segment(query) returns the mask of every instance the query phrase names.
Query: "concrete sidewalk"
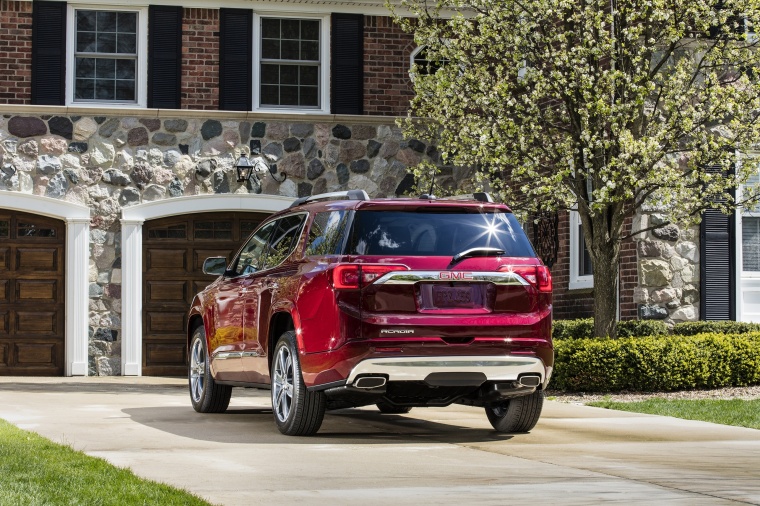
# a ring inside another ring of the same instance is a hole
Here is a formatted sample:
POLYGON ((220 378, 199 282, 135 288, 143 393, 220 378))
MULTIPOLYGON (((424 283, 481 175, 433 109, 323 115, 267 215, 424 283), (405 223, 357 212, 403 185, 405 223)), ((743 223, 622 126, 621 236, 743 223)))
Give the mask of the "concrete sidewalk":
POLYGON ((673 504, 760 504, 760 431, 550 402, 546 403, 541 421, 530 434, 502 435, 492 431, 482 409, 462 407, 415 409, 408 415, 382 415, 371 407, 329 413, 318 436, 310 438, 282 437, 273 424, 268 392, 235 388, 230 409, 224 414, 196 414, 190 405, 185 380, 160 378, 0 378, 0 418, 121 466, 130 467, 136 474, 192 491, 217 504, 495 504, 584 504, 614 501, 626 504, 668 503, 673 504))

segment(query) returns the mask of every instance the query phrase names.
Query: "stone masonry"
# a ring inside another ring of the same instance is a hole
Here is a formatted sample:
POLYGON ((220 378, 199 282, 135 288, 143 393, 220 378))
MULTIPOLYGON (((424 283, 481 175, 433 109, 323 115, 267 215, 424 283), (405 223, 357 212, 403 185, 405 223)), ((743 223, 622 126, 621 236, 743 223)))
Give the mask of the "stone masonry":
MULTIPOLYGON (((340 190, 362 189, 374 197, 393 196, 409 185, 408 168, 427 158, 428 146, 418 141, 405 141, 396 125, 375 122, 343 123, 220 120, 173 117, 149 118, 107 116, 7 116, 0 117, 0 189, 28 193, 87 205, 91 210, 89 296, 90 318, 90 375, 120 375, 121 285, 121 209, 135 204, 184 196, 220 193, 262 193, 295 197, 340 190), (264 178, 262 186, 236 182, 235 160, 243 152, 261 152, 278 158, 271 169, 281 183, 270 177, 264 178)), ((468 171, 451 169, 441 180, 441 184, 459 184, 469 176, 468 171)))
POLYGON ((693 321, 699 318, 700 289, 699 284, 699 228, 695 227, 682 229, 672 224, 665 225, 664 217, 656 212, 640 214, 636 227, 645 228, 662 224, 663 226, 636 236, 639 272, 639 285, 634 292, 634 300, 639 306, 639 315, 641 319, 659 319, 671 324, 686 321, 693 321))

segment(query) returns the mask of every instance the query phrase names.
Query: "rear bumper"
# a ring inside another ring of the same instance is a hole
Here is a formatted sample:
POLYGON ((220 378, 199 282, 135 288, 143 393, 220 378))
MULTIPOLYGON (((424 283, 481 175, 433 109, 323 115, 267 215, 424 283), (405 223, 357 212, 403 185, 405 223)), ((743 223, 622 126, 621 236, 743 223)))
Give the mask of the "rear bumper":
POLYGON ((517 381, 520 376, 528 374, 540 376, 540 383, 545 389, 551 376, 552 367, 546 367, 541 359, 537 357, 505 356, 463 356, 459 357, 445 356, 428 356, 424 357, 399 357, 369 358, 361 361, 352 369, 346 381, 346 385, 352 385, 358 377, 367 376, 384 376, 389 381, 425 381, 430 375, 453 373, 457 374, 472 373, 485 375, 486 381, 517 381))

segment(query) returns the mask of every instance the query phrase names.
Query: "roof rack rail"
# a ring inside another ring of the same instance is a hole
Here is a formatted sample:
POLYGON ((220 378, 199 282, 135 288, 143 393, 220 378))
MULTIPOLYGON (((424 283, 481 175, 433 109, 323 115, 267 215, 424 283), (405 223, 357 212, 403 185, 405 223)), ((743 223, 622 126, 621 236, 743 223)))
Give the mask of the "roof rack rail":
POLYGON ((484 202, 491 203, 495 202, 490 194, 485 192, 476 192, 471 194, 457 195, 445 197, 441 197, 440 199, 445 200, 475 200, 480 202, 484 202))
POLYGON ((361 200, 359 201, 369 200, 368 194, 363 190, 347 190, 349 191, 344 191, 320 194, 300 198, 294 201, 289 207, 290 208, 296 207, 311 202, 334 199, 349 200, 361 200))

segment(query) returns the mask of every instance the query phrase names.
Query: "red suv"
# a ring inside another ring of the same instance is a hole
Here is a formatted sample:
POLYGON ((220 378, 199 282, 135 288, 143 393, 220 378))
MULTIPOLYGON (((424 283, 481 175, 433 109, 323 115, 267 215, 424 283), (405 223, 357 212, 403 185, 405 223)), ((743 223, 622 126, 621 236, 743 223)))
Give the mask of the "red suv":
POLYGON ((270 388, 275 422, 280 432, 290 435, 310 435, 318 431, 326 410, 375 404, 382 413, 407 413, 412 407, 445 406, 455 403, 484 407, 491 425, 500 432, 524 432, 533 428, 540 415, 553 364, 551 332, 551 278, 508 206, 493 203, 487 194, 476 194, 472 200, 421 198, 369 199, 364 191, 357 190, 297 199, 290 208, 266 219, 228 265, 224 257, 208 258, 203 271, 220 277, 194 298, 188 319, 189 383, 192 405, 198 412, 222 412, 228 407, 232 386, 270 388))

